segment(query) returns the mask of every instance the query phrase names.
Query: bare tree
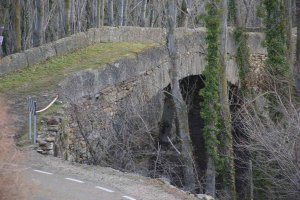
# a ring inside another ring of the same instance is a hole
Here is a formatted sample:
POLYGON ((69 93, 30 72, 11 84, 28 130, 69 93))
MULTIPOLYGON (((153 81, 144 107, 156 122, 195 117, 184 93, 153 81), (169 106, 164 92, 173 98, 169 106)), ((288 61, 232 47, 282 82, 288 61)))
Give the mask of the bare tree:
POLYGON ((145 27, 146 25, 146 16, 147 4, 147 0, 142 0, 141 10, 141 14, 140 21, 141 21, 140 26, 145 27))
POLYGON ((108 0, 108 8, 107 10, 108 14, 109 24, 110 26, 114 26, 114 11, 113 0, 108 0))
POLYGON ((179 19, 178 26, 179 27, 186 27, 187 29, 188 23, 188 15, 189 10, 188 5, 189 7, 189 1, 191 0, 182 0, 181 11, 180 9, 181 13, 180 11, 181 15, 179 19))
POLYGON ((124 0, 123 7, 123 23, 122 21, 123 26, 127 26, 127 20, 128 22, 127 15, 128 10, 127 12, 128 8, 128 0, 124 0))
POLYGON ((98 28, 104 25, 104 12, 105 0, 97 0, 97 24, 98 28))
MULTIPOLYGON (((249 99, 242 107, 236 118, 240 123, 239 129, 243 131, 244 137, 238 138, 239 142, 236 147, 242 151, 246 151, 250 152, 253 168, 254 199, 262 199, 266 198, 271 199, 300 199, 300 178, 299 155, 300 128, 299 123, 300 117, 299 112, 295 106, 274 91, 270 91, 276 98, 278 102, 276 108, 282 115, 282 121, 274 122, 270 117, 262 116, 255 103, 259 97, 255 97, 254 99, 249 99), (282 103, 287 101, 287 104, 282 103)), ((244 158, 240 157, 239 159, 245 162, 244 158)))
POLYGON ((167 0, 167 12, 168 16, 167 21, 167 46, 169 54, 171 64, 171 68, 169 69, 169 73, 171 81, 171 93, 173 97, 178 126, 177 127, 177 131, 182 144, 181 147, 181 156, 184 163, 185 164, 184 169, 184 184, 186 189, 192 191, 195 187, 195 173, 194 173, 192 153, 193 152, 191 142, 189 131, 188 115, 187 108, 182 96, 179 85, 178 72, 178 65, 177 63, 178 55, 176 46, 175 35, 174 33, 176 25, 176 20, 175 9, 176 9, 174 0, 167 0))
POLYGON ((125 4, 124 0, 120 0, 118 6, 119 21, 119 26, 123 26, 124 16, 124 2, 125 4))
POLYGON ((71 33, 71 26, 70 22, 71 14, 71 0, 65 0, 65 20, 66 34, 68 37, 71 33))
POLYGON ((36 33, 36 41, 37 39, 36 45, 42 45, 44 42, 44 19, 45 15, 44 8, 45 3, 44 0, 37 0, 36 2, 37 16, 37 20, 36 33))
POLYGON ((300 1, 298 0, 296 2, 296 14, 297 32, 297 40, 296 53, 296 57, 295 74, 295 79, 297 92, 300 97, 300 1))
POLYGON ((21 49, 22 40, 21 25, 21 4, 20 0, 16 0, 15 3, 16 8, 15 12, 16 10, 15 16, 16 14, 15 21, 16 38, 16 50, 18 53, 21 49))
POLYGON ((292 72, 294 70, 292 69, 293 63, 293 51, 292 30, 293 24, 292 7, 292 0, 286 0, 284 1, 285 5, 286 22, 287 36, 287 59, 291 69, 290 71, 292 72))

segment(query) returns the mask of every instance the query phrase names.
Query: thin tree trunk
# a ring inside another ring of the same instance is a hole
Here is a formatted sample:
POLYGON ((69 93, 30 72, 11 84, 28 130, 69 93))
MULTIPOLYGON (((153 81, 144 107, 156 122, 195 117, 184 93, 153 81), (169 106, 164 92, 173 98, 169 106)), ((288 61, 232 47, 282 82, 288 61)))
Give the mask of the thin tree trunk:
POLYGON ((128 0, 122 0, 124 1, 123 10, 123 26, 127 26, 127 14, 128 0))
POLYGON ((178 129, 177 131, 181 140, 181 158, 185 164, 183 172, 184 174, 184 185, 186 190, 193 191, 195 188, 195 175, 193 167, 193 162, 192 153, 193 153, 189 131, 188 116, 187 107, 183 99, 180 89, 179 84, 178 71, 177 60, 178 54, 175 42, 175 33, 174 35, 175 29, 176 20, 175 9, 175 4, 174 0, 168 0, 167 11, 168 15, 167 20, 167 44, 171 65, 169 72, 171 81, 171 94, 172 94, 175 107, 175 110, 178 122, 178 129))
POLYGON ((108 12, 109 24, 110 26, 114 26, 114 17, 113 4, 113 0, 108 0, 108 12))
POLYGON ((65 10, 66 14, 65 12, 66 17, 65 18, 65 22, 66 34, 68 37, 71 33, 70 23, 71 11, 71 0, 65 0, 65 10))
POLYGON ((292 65, 293 67, 293 50, 292 33, 292 20, 293 22, 292 15, 292 0, 285 0, 285 7, 286 19, 287 25, 286 23, 287 33, 287 58, 290 68, 291 73, 293 70, 292 65))
POLYGON ((123 26, 124 15, 123 11, 124 13, 124 0, 119 0, 118 9, 119 7, 118 11, 119 11, 118 15, 119 13, 119 26, 123 26))
POLYGON ((20 0, 16 0, 15 3, 16 3, 15 7, 16 5, 16 10, 15 15, 16 13, 15 20, 15 24, 16 40, 16 52, 19 52, 21 49, 22 45, 22 41, 21 24, 21 9, 20 0))
POLYGON ((36 1, 38 18, 37 21, 37 45, 39 46, 43 44, 44 40, 44 32, 43 28, 44 24, 44 0, 38 0, 36 1))
POLYGON ((297 32, 297 40, 296 53, 296 57, 295 74, 295 79, 297 92, 300 97, 300 1, 296 1, 296 14, 297 32))
POLYGON ((92 17, 93 19, 92 14, 93 14, 92 9, 92 3, 91 1, 93 0, 87 0, 87 2, 85 8, 85 14, 86 24, 86 28, 88 29, 92 27, 92 17))
POLYGON ((220 96, 222 115, 225 130, 224 145, 224 152, 226 156, 228 161, 227 166, 223 166, 227 169, 223 177, 225 185, 225 192, 229 195, 232 200, 236 199, 235 177, 234 156, 233 148, 232 125, 231 115, 230 111, 229 98, 228 84, 226 70, 227 66, 226 62, 228 33, 227 29, 228 19, 228 0, 223 0, 223 4, 222 6, 223 10, 222 23, 221 49, 221 62, 223 66, 221 71, 220 96))
POLYGON ((75 0, 71 0, 71 5, 70 20, 70 21, 71 26, 70 24, 71 31, 70 29, 71 33, 72 34, 76 32, 76 26, 77 22, 76 24, 75 9, 75 0))
POLYGON ((105 4, 104 0, 97 0, 97 24, 98 28, 104 25, 104 4, 105 4))
POLYGON ((254 192, 253 194, 254 190, 253 175, 253 171, 252 162, 253 161, 249 160, 249 178, 250 192, 250 200, 253 200, 254 198, 254 192))
POLYGON ((171 138, 172 138, 172 126, 174 119, 174 112, 175 114, 174 106, 174 102, 172 96, 171 94, 170 96, 170 90, 166 90, 164 96, 165 94, 163 109, 162 117, 161 117, 159 130, 160 136, 160 140, 158 140, 162 143, 168 143, 168 137, 171 138))
POLYGON ((205 193, 215 198, 216 189, 215 188, 216 171, 215 164, 211 156, 209 154, 208 156, 207 166, 206 173, 206 182, 205 193))
POLYGON ((188 23, 188 0, 183 0, 182 3, 181 8, 181 12, 180 19, 178 25, 180 27, 186 27, 187 29, 188 23))
POLYGON ((141 13, 141 18, 140 16, 141 20, 141 24, 139 24, 143 27, 147 26, 146 25, 146 14, 147 4, 147 0, 142 0, 141 13))

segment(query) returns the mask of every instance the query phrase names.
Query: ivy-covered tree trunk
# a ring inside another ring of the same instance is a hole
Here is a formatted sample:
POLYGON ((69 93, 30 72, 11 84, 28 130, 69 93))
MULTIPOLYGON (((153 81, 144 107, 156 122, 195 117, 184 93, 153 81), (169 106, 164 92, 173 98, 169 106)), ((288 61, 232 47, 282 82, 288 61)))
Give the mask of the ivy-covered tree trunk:
POLYGON ((206 43, 208 44, 207 51, 207 64, 203 73, 205 80, 205 86, 200 92, 201 97, 202 95, 203 101, 201 108, 201 116, 204 122, 203 134, 208 155, 207 154, 208 160, 206 174, 205 193, 210 195, 215 198, 216 194, 216 172, 220 166, 220 161, 218 149, 219 141, 218 139, 220 134, 220 102, 219 89, 221 65, 220 64, 220 37, 221 33, 220 22, 221 20, 219 7, 218 9, 219 0, 210 0, 206 7, 207 13, 205 20, 205 25, 207 29, 206 43))
POLYGON ((283 0, 264 0, 264 4, 266 11, 265 23, 266 27, 266 45, 268 54, 267 65, 267 69, 268 73, 273 77, 270 78, 276 79, 275 86, 279 93, 281 92, 285 93, 286 88, 282 88, 282 83, 283 79, 288 80, 289 73, 289 69, 286 56, 287 51, 286 34, 286 28, 285 9, 283 0))
POLYGON ((178 71, 178 67, 177 63, 178 55, 177 48, 175 42, 175 28, 176 20, 175 9, 176 9, 174 0, 167 0, 167 14, 168 12, 167 21, 167 46, 171 63, 171 67, 169 71, 171 82, 171 93, 173 98, 175 109, 176 114, 178 122, 178 128, 177 132, 179 133, 179 137, 181 141, 181 158, 184 164, 183 174, 184 176, 184 185, 186 190, 191 191, 195 190, 195 174, 193 164, 193 155, 192 157, 193 151, 189 131, 188 115, 187 106, 182 96, 179 84, 178 71))
MULTIPOLYGON (((285 9, 284 4, 284 0, 264 0, 264 6, 266 10, 266 16, 264 20, 266 27, 266 38, 265 42, 267 49, 268 57, 266 63, 266 70, 268 74, 267 79, 265 83, 266 86, 264 90, 269 92, 270 91, 275 91, 277 95, 282 97, 287 97, 290 95, 289 90, 290 83, 286 82, 291 79, 290 78, 291 75, 287 60, 287 49, 286 28, 285 9)), ((268 107, 269 115, 275 122, 281 119, 281 114, 278 110, 279 105, 277 100, 277 96, 273 94, 267 95, 268 103, 268 107)), ((283 100, 286 98, 282 98, 283 100)))
POLYGON ((245 26, 246 25, 242 24, 241 17, 241 12, 239 8, 240 1, 238 0, 230 0, 229 5, 230 19, 232 22, 234 26, 234 30, 233 34, 235 42, 236 48, 236 59, 239 69, 239 73, 241 89, 242 92, 245 96, 245 93, 248 89, 246 85, 246 78, 250 68, 250 64, 249 60, 250 56, 249 49, 247 42, 247 37, 245 33, 245 26))
POLYGON ((230 112, 228 83, 226 71, 227 65, 226 58, 227 60, 227 45, 228 33, 227 29, 228 19, 228 0, 223 0, 223 6, 222 26, 221 47, 221 63, 222 65, 220 77, 220 97, 222 116, 223 128, 222 143, 224 143, 220 145, 224 148, 225 159, 224 170, 221 175, 223 179, 224 184, 224 189, 226 193, 232 200, 236 200, 235 176, 234 157, 233 147, 232 126, 231 114, 230 112))

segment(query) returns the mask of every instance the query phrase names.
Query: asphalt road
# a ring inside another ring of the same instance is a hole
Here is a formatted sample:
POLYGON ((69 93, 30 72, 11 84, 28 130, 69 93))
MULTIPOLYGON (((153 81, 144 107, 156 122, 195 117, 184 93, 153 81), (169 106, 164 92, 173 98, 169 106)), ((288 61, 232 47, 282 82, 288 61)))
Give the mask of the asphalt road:
POLYGON ((168 184, 162 183, 161 181, 148 178, 135 174, 122 172, 108 167, 104 167, 89 165, 68 162, 61 159, 50 156, 44 156, 31 150, 24 150, 24 158, 22 164, 24 166, 23 171, 26 177, 24 182, 28 182, 29 188, 32 187, 30 194, 30 200, 195 200, 197 198, 186 193, 168 184))
POLYGON ((111 186, 107 186, 103 183, 84 180, 80 179, 80 177, 69 176, 66 174, 61 174, 55 173, 48 171, 44 171, 37 169, 28 168, 26 171, 26 174, 31 182, 33 183, 33 200, 124 200, 135 200, 136 198, 127 195, 117 188, 112 188, 111 186))

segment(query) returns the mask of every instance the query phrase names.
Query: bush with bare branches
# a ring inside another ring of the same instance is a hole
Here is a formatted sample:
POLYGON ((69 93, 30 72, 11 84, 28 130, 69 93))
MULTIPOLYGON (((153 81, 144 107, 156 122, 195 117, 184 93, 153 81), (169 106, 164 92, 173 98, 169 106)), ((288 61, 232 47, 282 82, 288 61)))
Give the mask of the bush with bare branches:
MULTIPOLYGON (((239 139, 238 137, 237 147, 240 151, 244 151, 243 155, 248 154, 253 164, 253 173, 248 173, 245 177, 249 181, 249 186, 253 184, 253 190, 255 199, 300 199, 300 110, 289 101, 281 99, 284 98, 276 93, 270 93, 266 95, 273 95, 276 100, 276 111, 280 113, 280 120, 271 119, 268 114, 262 112, 262 108, 258 109, 257 102, 257 98, 245 104, 242 108, 236 119, 238 119, 240 126, 239 128, 243 134, 239 139)), ((243 157, 238 158, 245 162, 249 162, 243 157)))

